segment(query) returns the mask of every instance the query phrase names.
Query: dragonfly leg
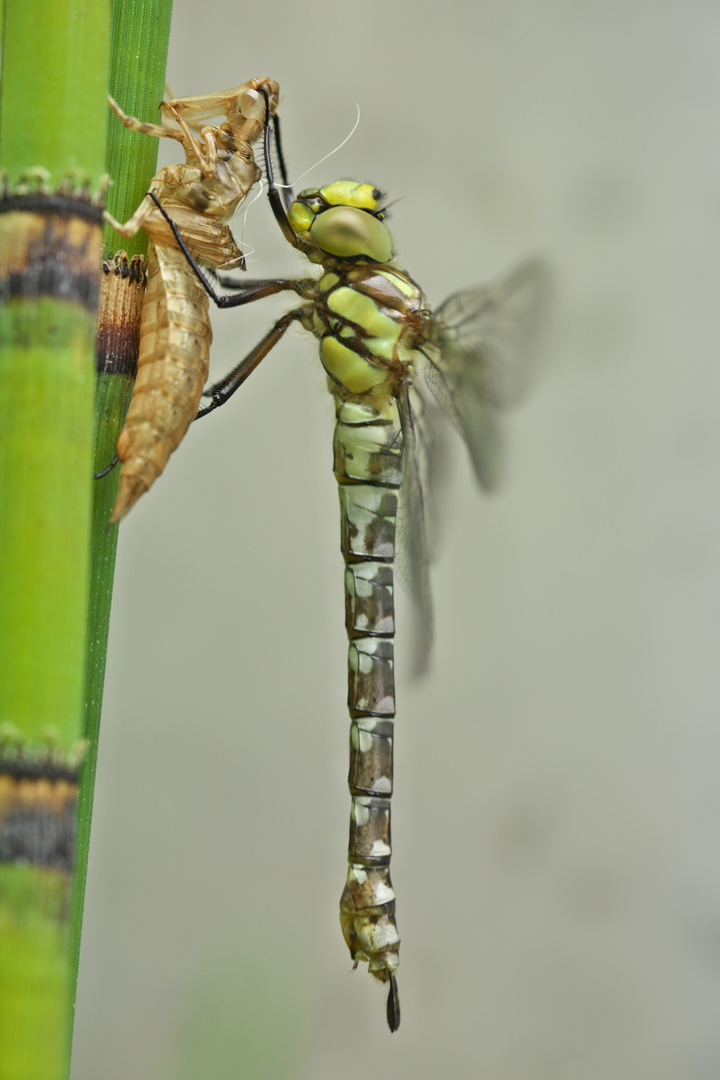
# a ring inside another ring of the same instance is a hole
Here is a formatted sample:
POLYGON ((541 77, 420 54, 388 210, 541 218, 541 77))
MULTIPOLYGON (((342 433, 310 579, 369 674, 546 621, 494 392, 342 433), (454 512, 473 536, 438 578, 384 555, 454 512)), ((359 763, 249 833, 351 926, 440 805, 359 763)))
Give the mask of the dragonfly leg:
POLYGON ((282 316, 265 336, 245 358, 222 380, 206 390, 203 396, 212 396, 212 403, 197 412, 196 420, 225 404, 229 399, 255 369, 266 355, 278 342, 292 323, 302 317, 304 309, 300 308, 289 312, 282 316))
POLYGON ((133 237, 142 228, 149 217, 155 211, 152 200, 159 205, 158 197, 162 192, 165 185, 161 181, 148 192, 141 202, 134 214, 124 223, 119 222, 105 210, 102 218, 117 232, 122 236, 129 238, 133 237))
MULTIPOLYGON (((286 206, 275 183, 270 147, 270 127, 269 123, 270 111, 269 97, 266 90, 260 89, 265 101, 266 109, 265 113, 264 154, 266 172, 268 197, 274 216, 286 239, 296 249, 303 250, 303 245, 293 230, 288 217, 286 206)), ((278 141, 281 174, 285 176, 284 160, 280 146, 278 141)))
MULTIPOLYGON (((304 298, 309 298, 317 282, 315 278, 297 279, 247 279, 225 276, 226 272, 220 267, 206 267, 204 273, 213 277, 224 288, 249 294, 245 303, 287 290, 292 290, 304 298)), ((221 299, 228 300, 227 296, 221 299)))
POLYGON ((275 146, 281 175, 283 191, 283 196, 286 210, 289 210, 294 198, 292 188, 289 182, 287 168, 283 152, 280 131, 280 120, 277 114, 273 118, 273 123, 275 146))
POLYGON ((98 480, 104 477, 110 473, 115 467, 118 463, 119 459, 117 453, 108 466, 99 472, 94 474, 94 479, 98 480))
POLYGON ((170 114, 177 123, 184 134, 187 146, 191 147, 204 177, 212 177, 216 176, 218 155, 217 150, 217 141, 212 127, 204 126, 201 131, 202 143, 191 132, 183 116, 177 112, 173 105, 163 101, 161 105, 164 112, 170 114), (203 152, 203 144, 207 154, 207 158, 203 152))
POLYGON ((147 123, 126 114, 112 97, 108 94, 108 100, 111 108, 124 126, 131 130, 157 137, 167 137, 182 142, 183 134, 181 130, 162 124, 162 125, 147 123))
POLYGON ((216 292, 187 246, 177 226, 152 190, 148 194, 172 230, 179 247, 204 290, 219 308, 231 308, 243 305, 273 294, 286 290, 298 291, 298 286, 303 283, 287 279, 268 280, 233 286, 243 290, 238 296, 224 296, 216 292))

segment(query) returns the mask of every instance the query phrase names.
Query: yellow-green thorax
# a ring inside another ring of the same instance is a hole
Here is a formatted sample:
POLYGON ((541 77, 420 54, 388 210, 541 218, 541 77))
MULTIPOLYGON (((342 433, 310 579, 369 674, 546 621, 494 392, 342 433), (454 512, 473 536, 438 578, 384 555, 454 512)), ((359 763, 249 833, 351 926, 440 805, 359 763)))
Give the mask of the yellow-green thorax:
POLYGON ((398 392, 400 381, 411 371, 414 351, 422 343, 427 312, 425 299, 419 287, 400 269, 392 266, 357 263, 330 268, 318 282, 315 302, 305 326, 319 338, 321 360, 330 380, 330 390, 344 398, 398 392))

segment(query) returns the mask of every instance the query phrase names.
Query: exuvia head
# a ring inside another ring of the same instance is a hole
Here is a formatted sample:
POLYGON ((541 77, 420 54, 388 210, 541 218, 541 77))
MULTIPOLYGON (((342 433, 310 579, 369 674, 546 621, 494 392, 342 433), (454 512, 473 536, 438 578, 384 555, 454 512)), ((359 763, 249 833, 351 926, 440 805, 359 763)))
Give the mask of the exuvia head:
POLYGON ((346 179, 319 189, 306 189, 299 194, 289 209, 288 217, 294 233, 300 240, 326 254, 345 260, 387 263, 393 258, 393 243, 391 234, 384 222, 384 213, 380 206, 381 192, 371 184, 360 184, 346 179))

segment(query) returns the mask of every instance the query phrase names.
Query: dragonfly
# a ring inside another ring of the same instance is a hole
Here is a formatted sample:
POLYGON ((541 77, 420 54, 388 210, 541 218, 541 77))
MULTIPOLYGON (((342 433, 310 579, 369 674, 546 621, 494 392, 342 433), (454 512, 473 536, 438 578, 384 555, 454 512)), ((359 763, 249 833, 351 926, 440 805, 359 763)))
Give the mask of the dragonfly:
POLYGON ((244 258, 227 223, 261 174, 251 147, 263 131, 266 107, 272 114, 277 106, 279 91, 277 83, 263 76, 231 89, 162 102, 163 115, 178 126, 149 124, 125 114, 111 97, 109 105, 127 128, 155 137, 173 138, 183 145, 187 162, 163 167, 152 179, 150 191, 128 222, 120 223, 105 211, 104 218, 121 236, 133 237, 142 227, 150 239, 147 262, 147 287, 143 304, 137 376, 128 413, 117 443, 117 458, 98 477, 106 474, 118 458, 123 462, 119 487, 110 522, 120 521, 163 471, 172 452, 177 449, 197 411, 208 374, 212 334, 206 294, 179 250, 156 201, 172 215, 197 258, 210 267, 244 268, 244 258), (218 126, 201 124, 201 120, 225 114, 226 120, 218 126))
MULTIPOLYGON (((457 292, 433 310, 417 282, 396 263, 383 194, 373 184, 342 180, 292 196, 289 186, 278 187, 274 178, 268 109, 264 137, 264 156, 269 202, 285 239, 319 269, 319 276, 242 283, 221 278, 237 295, 220 294, 202 273, 173 221, 166 215, 181 251, 218 307, 236 307, 282 291, 292 291, 303 301, 278 319, 262 339, 226 377, 203 392, 210 402, 198 411, 198 419, 223 406, 294 323, 298 323, 318 340, 320 358, 335 405, 334 472, 339 491, 348 655, 348 707, 350 719, 349 787, 351 802, 347 876, 340 903, 340 925, 355 966, 366 961, 370 973, 388 988, 386 1015, 391 1033, 400 1027, 400 1006, 397 979, 400 939, 396 917, 396 899, 390 876, 391 844, 390 810, 393 787, 395 569, 416 606, 420 667, 427 660, 432 624, 422 477, 426 446, 423 387, 428 390, 465 441, 477 480, 486 489, 496 480, 497 412, 517 400, 526 387, 531 369, 528 358, 545 292, 546 272, 540 261, 527 261, 494 283, 457 292)), ((283 180, 285 172, 275 116, 275 139, 283 180)))

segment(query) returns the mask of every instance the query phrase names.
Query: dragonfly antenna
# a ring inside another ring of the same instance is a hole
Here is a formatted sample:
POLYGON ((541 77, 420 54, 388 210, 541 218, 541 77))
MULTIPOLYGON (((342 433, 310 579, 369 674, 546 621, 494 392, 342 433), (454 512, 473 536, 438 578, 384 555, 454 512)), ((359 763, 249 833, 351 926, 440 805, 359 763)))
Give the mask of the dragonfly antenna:
MULTIPOLYGON (((261 177, 258 182, 258 188, 257 192, 247 205, 243 207, 242 231, 243 237, 247 224, 248 212, 251 206, 262 197, 264 190, 264 184, 261 177)), ((245 244, 244 239, 239 242, 245 256, 249 256, 255 253, 254 246, 245 244)))
MULTIPOLYGON (((258 188, 257 192, 251 200, 243 205, 242 230, 243 237, 247 225, 248 213, 251 206, 263 196, 265 187, 263 179, 261 177, 258 181, 258 188)), ((239 246, 242 250, 243 254, 246 258, 252 256, 256 250, 254 246, 245 242, 244 238, 240 239, 236 238, 239 246)), ((235 213, 239 213, 241 208, 238 208, 235 213)), ((222 266, 218 268, 222 270, 222 266)))
POLYGON ((298 176, 294 178, 293 185, 275 184, 278 188, 294 186, 309 173, 318 166, 338 152, 351 138, 359 126, 361 113, 359 104, 353 100, 357 113, 354 125, 345 138, 333 149, 298 176))

